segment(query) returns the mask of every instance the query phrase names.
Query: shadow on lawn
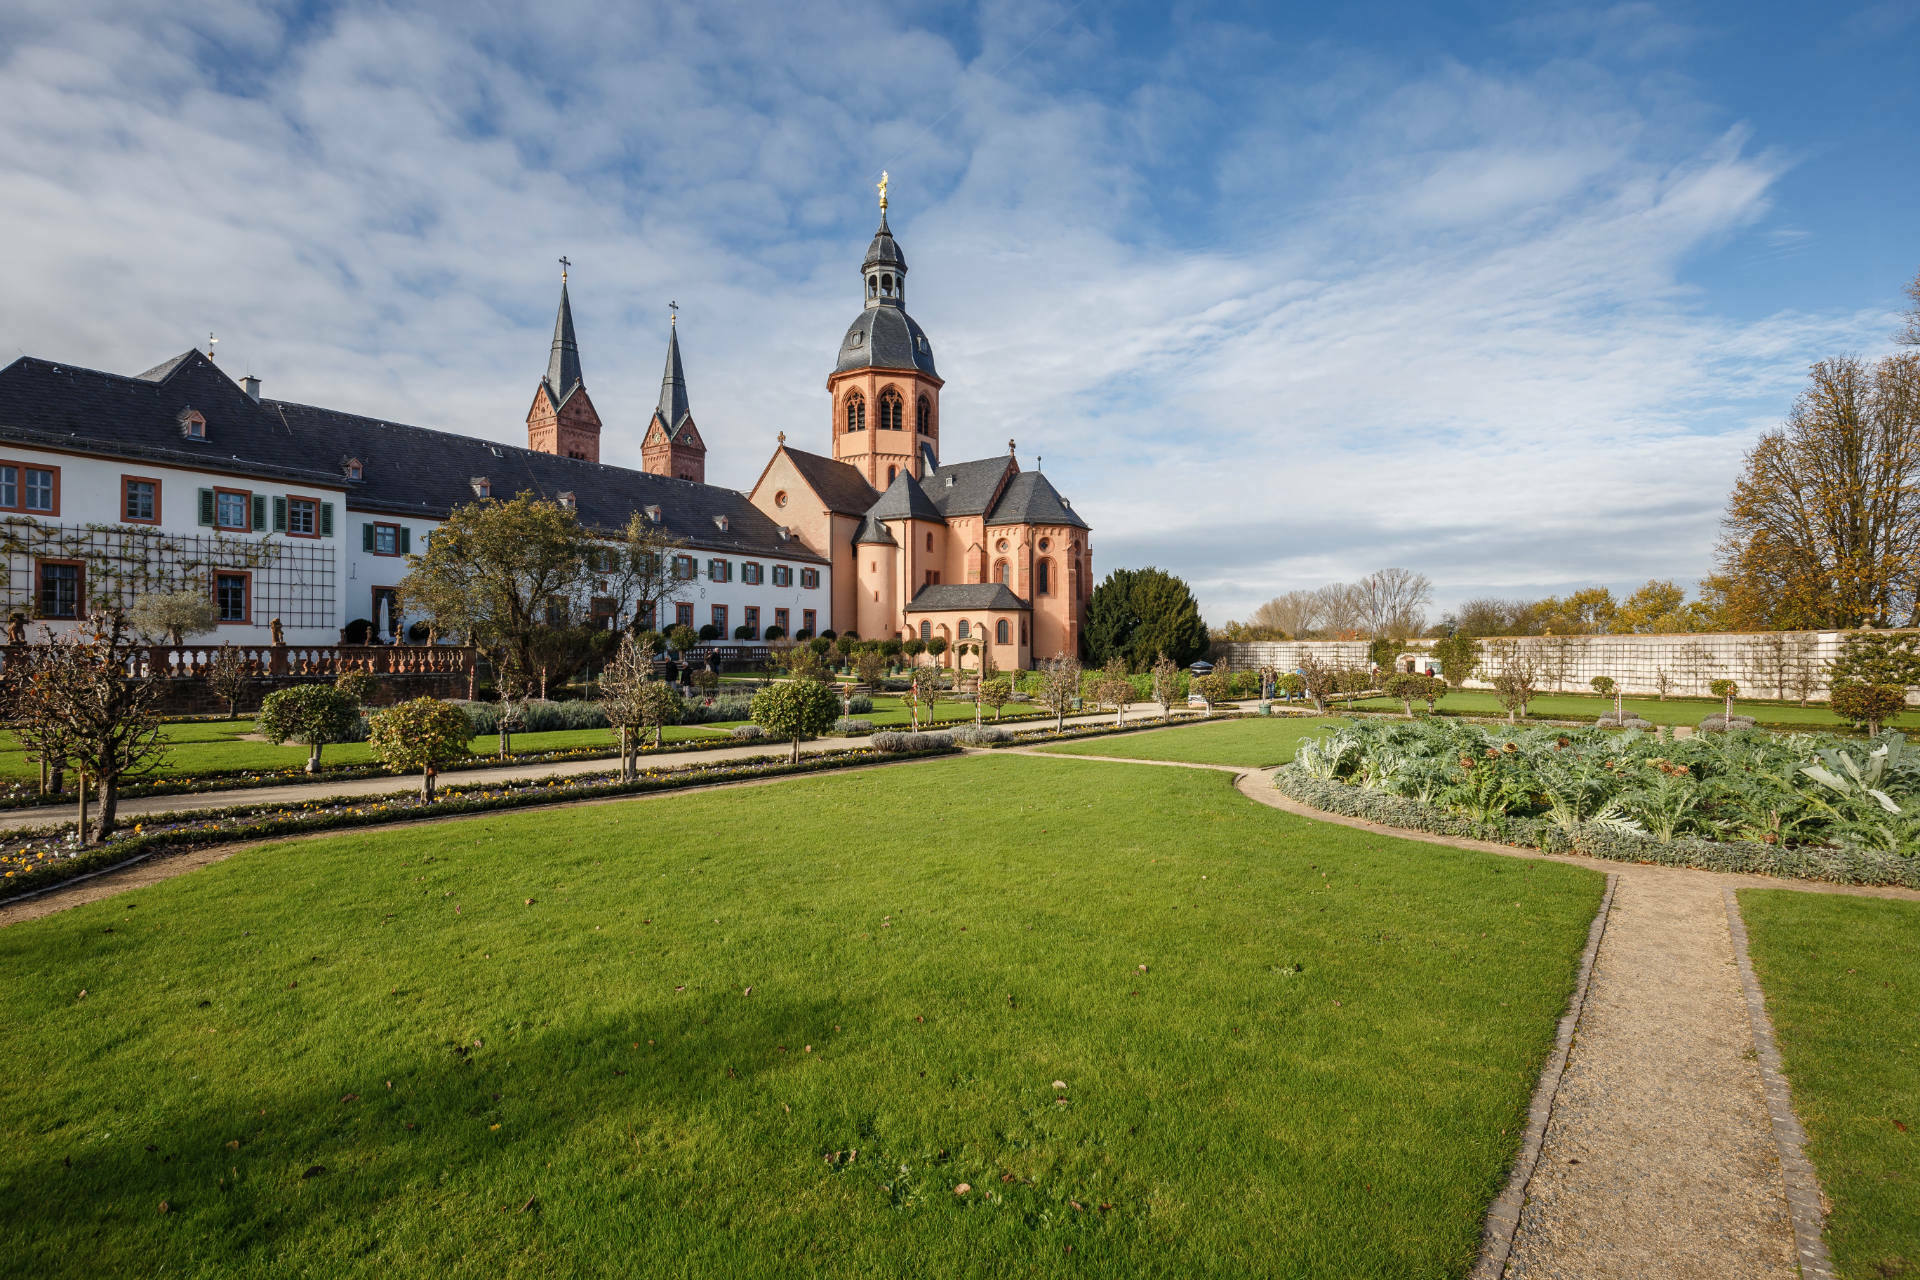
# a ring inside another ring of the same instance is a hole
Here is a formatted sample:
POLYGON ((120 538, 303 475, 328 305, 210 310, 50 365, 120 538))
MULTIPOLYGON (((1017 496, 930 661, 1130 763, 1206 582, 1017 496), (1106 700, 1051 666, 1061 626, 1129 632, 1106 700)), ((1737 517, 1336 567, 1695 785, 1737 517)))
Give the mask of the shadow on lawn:
POLYGON ((590 1128, 603 1143, 610 1123, 625 1118, 629 1136, 687 1132, 770 1098, 768 1084, 805 1062, 804 1043, 827 1041, 836 1022, 864 1015, 859 1005, 755 998, 744 1017, 738 990, 690 998, 664 1015, 657 1006, 517 1035, 511 1029, 467 1043, 443 1043, 429 1061, 413 1051, 339 1067, 313 1056, 293 1069, 315 1083, 292 1092, 249 1094, 241 1081, 192 1103, 154 1095, 146 1111, 77 1118, 65 1126, 72 1142, 50 1139, 0 1155, 0 1191, 10 1244, 0 1252, 0 1274, 158 1271, 205 1266, 271 1269, 293 1249, 311 1266, 325 1257, 370 1263, 395 1235, 432 1238, 447 1263, 465 1256, 469 1243, 449 1236, 478 1210, 513 1216, 498 1231, 531 1245, 539 1240, 542 1171, 566 1160, 568 1149, 590 1128), (457 1202, 438 1227, 427 1223, 451 1201, 457 1202), (396 1232, 395 1211, 416 1219, 396 1232))

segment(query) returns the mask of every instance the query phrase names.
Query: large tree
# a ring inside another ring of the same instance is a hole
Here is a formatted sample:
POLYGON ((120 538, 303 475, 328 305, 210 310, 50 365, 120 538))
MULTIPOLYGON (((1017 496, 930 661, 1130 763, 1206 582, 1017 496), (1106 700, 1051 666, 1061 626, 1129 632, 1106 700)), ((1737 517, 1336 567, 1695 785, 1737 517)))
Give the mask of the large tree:
POLYGON ((1428 576, 1403 568, 1391 567, 1375 571, 1354 584, 1362 624, 1372 638, 1386 637, 1403 640, 1419 633, 1425 626, 1425 607, 1432 602, 1433 592, 1428 576))
POLYGON ((1205 653, 1209 638, 1197 602, 1184 580, 1151 566, 1136 570, 1115 570, 1093 592, 1088 603, 1088 620, 1083 635, 1089 660, 1102 665, 1115 656, 1123 657, 1131 670, 1145 670, 1162 652, 1183 666, 1205 653))
POLYGON ((559 503, 523 493, 509 501, 483 500, 455 508, 432 538, 425 553, 410 557, 410 571, 399 587, 406 610, 427 614, 442 633, 463 635, 497 666, 535 673, 551 655, 542 652, 541 633, 552 619, 564 620, 570 607, 593 583, 589 557, 595 546, 573 511, 559 503))
POLYGON ((1895 334, 1895 341, 1903 345, 1920 346, 1920 270, 1917 270, 1913 281, 1906 286, 1905 292, 1911 301, 1911 305, 1904 315, 1904 326, 1895 334))
POLYGON ((1752 449, 1728 502, 1719 554, 1729 622, 1750 628, 1842 628, 1920 624, 1914 600, 1920 572, 1920 352, 1867 361, 1849 356, 1818 362, 1783 427, 1764 435, 1752 449))

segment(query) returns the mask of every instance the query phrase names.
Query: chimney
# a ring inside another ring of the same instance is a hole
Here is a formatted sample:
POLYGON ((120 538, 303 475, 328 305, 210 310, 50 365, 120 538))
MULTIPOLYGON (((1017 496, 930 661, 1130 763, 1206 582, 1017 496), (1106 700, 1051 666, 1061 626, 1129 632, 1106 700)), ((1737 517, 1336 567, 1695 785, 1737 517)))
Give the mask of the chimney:
POLYGON ((251 399, 257 403, 260 399, 261 380, 250 372, 240 380, 241 387, 251 399))

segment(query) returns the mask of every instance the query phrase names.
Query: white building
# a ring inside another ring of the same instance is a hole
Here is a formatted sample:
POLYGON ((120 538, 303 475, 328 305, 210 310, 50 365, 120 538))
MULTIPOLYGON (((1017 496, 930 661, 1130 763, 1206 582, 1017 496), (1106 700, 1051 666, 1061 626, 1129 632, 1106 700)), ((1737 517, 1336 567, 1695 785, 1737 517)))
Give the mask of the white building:
POLYGON ((197 349, 133 377, 24 357, 0 370, 0 545, 7 557, 7 610, 55 626, 80 616, 89 603, 127 603, 143 592, 193 586, 213 595, 221 622, 213 641, 265 644, 277 618, 290 646, 332 645, 372 623, 405 637, 409 619, 391 619, 391 594, 406 574, 406 554, 423 550, 434 528, 458 504, 528 492, 570 505, 589 529, 615 536, 638 511, 684 546, 685 589, 675 617, 642 622, 716 626, 727 642, 745 625, 755 640, 776 624, 790 634, 830 626, 830 564, 734 490, 486 440, 261 397, 258 379, 235 382, 197 349))

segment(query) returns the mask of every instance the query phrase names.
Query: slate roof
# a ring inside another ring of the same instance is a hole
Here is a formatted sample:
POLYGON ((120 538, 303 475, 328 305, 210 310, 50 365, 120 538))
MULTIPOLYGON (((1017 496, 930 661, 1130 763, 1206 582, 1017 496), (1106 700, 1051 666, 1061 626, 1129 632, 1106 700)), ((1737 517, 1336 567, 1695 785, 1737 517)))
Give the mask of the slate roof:
POLYGON ((690 417, 690 407, 685 376, 678 343, 677 325, 670 329, 670 337, 660 395, 656 414, 662 421, 670 438, 677 435, 690 417))
POLYGON ((855 467, 832 458, 796 449, 789 445, 783 445, 785 453, 803 478, 830 510, 838 514, 864 515, 880 496, 855 467))
POLYGON ((897 546, 898 542, 888 530, 883 522, 870 514, 864 518, 853 539, 855 545, 873 544, 897 546))
POLYGON ((583 381, 583 377, 566 284, 564 278, 547 372, 542 384, 550 403, 557 409, 583 381))
POLYGON ((1020 472, 1010 480, 986 522, 987 526, 1017 524, 1061 525, 1086 529, 1090 527, 1072 511, 1069 504, 1039 471, 1020 472))
POLYGON ((930 343, 921 327, 893 300, 884 300, 863 311, 852 323, 843 338, 835 368, 835 373, 866 368, 889 368, 918 371, 938 377, 930 343))
POLYGON ((881 219, 862 264, 862 271, 879 266, 891 266, 904 273, 907 269, 905 259, 887 223, 884 208, 881 213, 881 219))
POLYGON ((989 510, 1012 463, 1011 456, 998 457, 950 464, 929 473, 922 484, 928 496, 944 515, 949 517, 985 514, 989 510))
POLYGON ((938 612, 988 610, 1007 610, 1030 611, 1028 603, 1014 594, 1006 584, 996 582, 973 584, 931 584, 921 586, 903 612, 938 612))
POLYGON ((909 471, 903 469, 867 513, 868 518, 882 520, 915 519, 944 523, 944 517, 909 471))
POLYGON ((200 352, 193 350, 138 379, 23 357, 0 369, 0 439, 342 489, 350 510, 437 520, 474 497, 470 481, 485 476, 495 496, 511 497, 524 490, 549 499, 570 491, 583 524, 605 532, 623 528, 632 513, 658 505, 664 530, 697 549, 824 563, 797 539, 782 539, 779 526, 736 491, 298 403, 252 399, 200 352), (189 443, 179 432, 178 414, 190 405, 206 417, 206 441, 189 443), (351 458, 363 463, 363 481, 346 481, 344 463, 351 458))

